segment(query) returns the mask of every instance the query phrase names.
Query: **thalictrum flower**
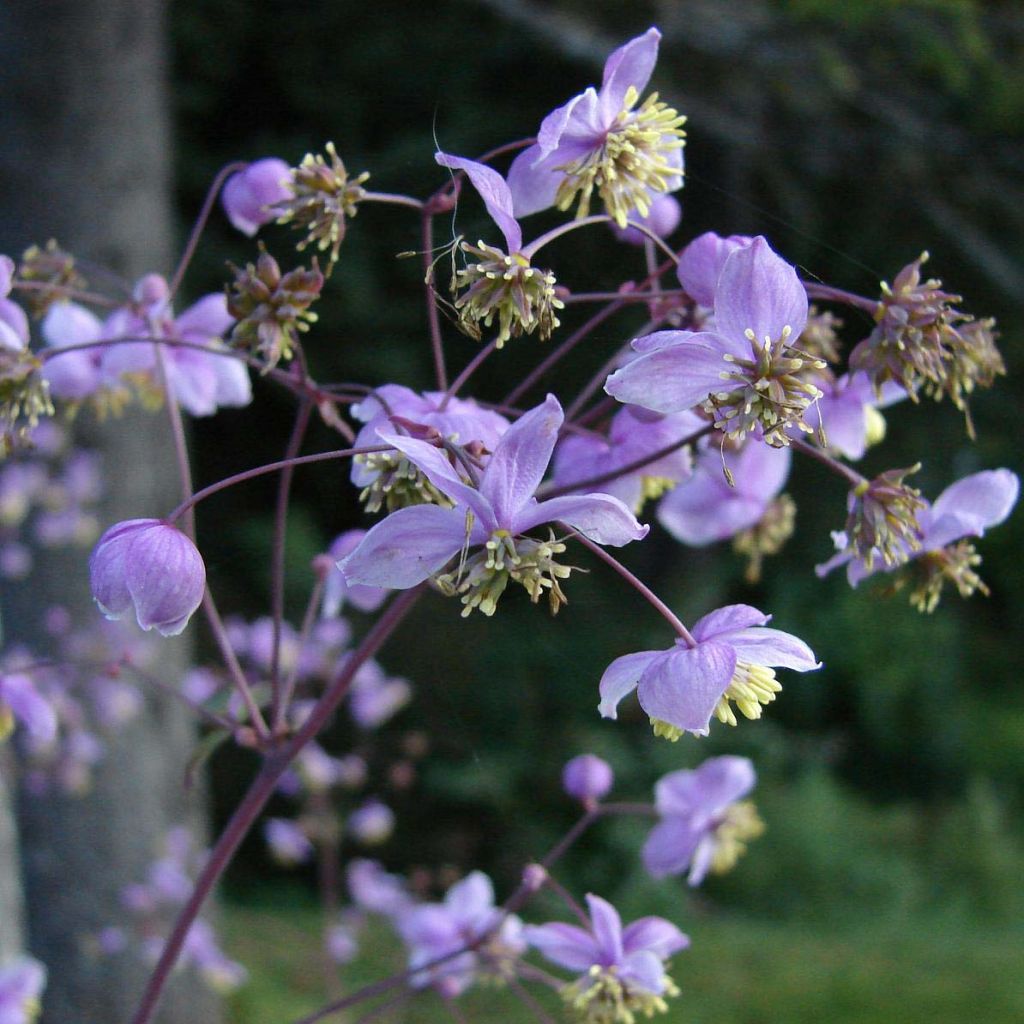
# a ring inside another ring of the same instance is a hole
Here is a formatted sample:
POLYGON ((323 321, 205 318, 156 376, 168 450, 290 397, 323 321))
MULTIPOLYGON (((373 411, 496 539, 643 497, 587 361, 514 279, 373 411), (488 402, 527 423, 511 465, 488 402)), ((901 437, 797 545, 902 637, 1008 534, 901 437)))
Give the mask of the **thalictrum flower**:
POLYGON ((119 619, 133 608, 139 625, 143 630, 155 629, 165 637, 181 633, 204 597, 206 577, 203 560, 192 541, 176 527, 156 519, 137 519, 115 524, 101 538, 90 557, 90 580, 93 597, 107 618, 119 619))
POLYGON ((776 255, 762 236, 728 254, 718 278, 714 295, 714 327, 701 332, 663 331, 636 339, 632 347, 642 354, 609 377, 604 390, 619 400, 664 413, 674 413, 700 406, 729 438, 741 439, 758 428, 764 441, 774 446, 788 446, 787 429, 794 427, 809 433, 812 429, 802 420, 805 409, 822 394, 812 377, 827 364, 795 347, 807 319, 808 297, 793 267, 776 255))
POLYGON ((516 215, 521 217, 554 205, 565 211, 578 199, 577 216, 586 216, 595 191, 618 226, 625 227, 633 210, 646 217, 654 195, 679 190, 683 181, 684 119, 652 93, 637 108, 636 104, 648 82, 657 58, 660 34, 655 27, 614 51, 606 61, 600 90, 590 87, 544 118, 536 144, 518 156, 509 170, 509 186, 514 198, 516 215))
POLYGON ((234 227, 248 236, 254 236, 261 226, 275 219, 278 215, 272 205, 292 196, 291 179, 291 169, 285 161, 271 157, 255 161, 242 171, 231 176, 225 184, 222 192, 221 199, 226 215, 234 227))
POLYGON ((0 966, 0 1024, 33 1024, 41 1008, 40 999, 46 983, 46 969, 40 962, 28 957, 19 957, 0 966))
POLYGON ((264 835, 274 859, 284 866, 292 866, 306 862, 313 856, 314 846, 298 822, 282 818, 272 818, 267 820, 264 826, 264 835))
POLYGON ((641 246, 649 239, 649 235, 634 225, 641 225, 660 238, 668 237, 678 226, 682 216, 682 207, 674 196, 666 194, 657 194, 652 197, 649 211, 644 217, 635 213, 629 219, 630 226, 622 228, 615 223, 612 227, 613 232, 619 240, 634 246, 641 246))
POLYGON ((580 1019, 598 1024, 629 1024, 639 1012, 649 1017, 668 1008, 664 997, 678 995, 679 991, 666 972, 665 963, 672 954, 689 947, 689 938, 674 925, 659 917, 644 917, 623 928, 620 916, 612 905, 598 896, 589 893, 586 897, 590 914, 590 929, 557 922, 526 928, 527 941, 550 961, 571 971, 582 972, 579 978, 562 990, 562 996, 580 1019))
POLYGON ((487 935, 486 939, 472 951, 468 951, 412 976, 411 984, 416 987, 435 986, 446 997, 458 996, 478 978, 507 979, 513 976, 515 962, 526 949, 521 920, 514 915, 505 915, 494 904, 493 884, 484 873, 477 871, 450 887, 442 903, 422 904, 411 909, 395 922, 409 950, 409 967, 415 969, 441 957, 452 954, 487 935))
POLYGON ((917 532, 914 547, 905 546, 903 560, 889 564, 875 557, 868 566, 866 559, 857 556, 844 532, 833 534, 839 552, 815 570, 822 577, 841 565, 847 565, 847 579, 853 587, 876 571, 901 570, 898 586, 909 582, 911 586, 911 603, 921 611, 932 612, 937 605, 945 583, 952 583, 963 597, 969 597, 976 589, 987 595, 988 589, 975 570, 982 560, 966 537, 982 537, 986 529, 1004 521, 1013 509, 1019 494, 1019 478, 1007 468, 973 474, 958 481, 942 492, 933 504, 923 500, 916 512, 917 532))
POLYGON ((744 248, 753 241, 752 237, 738 235, 723 237, 713 232, 706 232, 689 243, 680 254, 677 270, 677 276, 683 288, 695 302, 709 310, 714 307, 715 291, 720 273, 728 256, 738 249, 744 248))
POLYGON ((756 784, 756 775, 752 762, 746 758, 727 755, 706 760, 697 769, 672 772, 660 779, 655 785, 656 807, 661 820, 649 833, 641 854, 645 867, 656 879, 689 871, 688 881, 691 886, 699 886, 708 872, 723 873, 731 869, 745 849, 745 842, 761 834, 763 826, 751 802, 741 800, 756 784))
POLYGON ((565 305, 555 295, 555 276, 549 271, 531 266, 532 251, 530 246, 523 246, 521 229, 513 213, 513 200, 508 185, 499 173, 487 166, 471 160, 438 152, 434 157, 441 166, 464 172, 483 199, 488 212, 504 236, 506 248, 502 251, 480 241, 475 247, 463 241, 459 248, 473 260, 457 273, 451 285, 454 291, 463 290, 454 301, 463 329, 473 337, 480 338, 480 323, 490 328, 496 316, 500 327, 495 343, 500 349, 510 337, 538 332, 540 340, 546 340, 559 324, 555 311, 565 305))
POLYGON ((322 613, 325 618, 336 618, 341 612, 345 605, 349 604, 363 612, 372 612, 377 610, 387 596, 387 592, 379 588, 366 587, 357 585, 349 586, 336 566, 337 560, 342 559, 356 548, 366 534, 365 530, 354 529, 342 533, 331 544, 327 553, 331 561, 331 567, 325 576, 322 605, 322 613))
POLYGON ((573 758, 564 766, 562 777, 563 788, 567 794, 589 805, 603 798, 611 789, 614 782, 613 770, 607 762, 593 754, 584 754, 573 758))
POLYGON ((25 731, 32 747, 49 747, 56 738, 58 726, 57 715, 52 705, 38 689, 29 675, 18 672, 0 674, 0 744, 13 732, 16 725, 20 725, 25 731))
POLYGON ((357 549, 338 564, 348 582, 406 590, 439 573, 455 555, 467 548, 483 546, 485 551, 463 561, 458 570, 439 581, 453 593, 463 593, 464 615, 477 606, 487 615, 494 613, 499 596, 511 578, 525 587, 535 602, 546 592, 554 610, 564 599, 557 581, 570 571, 552 560, 565 546, 552 538, 541 542, 524 535, 541 524, 561 522, 599 544, 619 546, 644 537, 647 531, 618 499, 602 494, 558 497, 539 503, 533 495, 545 474, 563 419, 562 408, 551 394, 543 404, 524 414, 499 440, 476 487, 466 482, 443 451, 427 442, 378 430, 381 439, 401 452, 455 506, 418 505, 397 510, 371 529, 357 549))
POLYGON ((784 667, 803 672, 820 667, 809 647, 795 636, 766 626, 771 617, 748 605, 729 605, 712 612, 698 620, 690 632, 697 645, 691 647, 682 637, 666 651, 643 651, 615 659, 601 677, 599 710, 604 717, 616 719, 618 702, 635 689, 643 710, 649 715, 656 733, 675 741, 685 732, 706 736, 713 715, 726 724, 737 724, 731 701, 747 719, 760 718, 762 705, 772 702, 780 688, 772 667, 784 667))

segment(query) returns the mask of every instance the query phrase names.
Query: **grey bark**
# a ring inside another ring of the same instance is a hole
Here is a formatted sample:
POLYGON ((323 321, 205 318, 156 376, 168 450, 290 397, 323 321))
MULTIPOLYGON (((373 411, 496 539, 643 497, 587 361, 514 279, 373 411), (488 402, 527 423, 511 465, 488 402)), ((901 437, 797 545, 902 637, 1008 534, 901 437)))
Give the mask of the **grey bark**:
MULTIPOLYGON (((0 239, 0 250, 17 256, 27 244, 54 238, 78 257, 113 268, 129 282, 144 272, 172 270, 171 163, 164 0, 8 0, 0 4, 0 239)), ((149 969, 129 955, 101 960, 90 953, 89 936, 122 918, 118 895, 125 884, 143 880, 168 828, 196 816, 183 788, 184 767, 194 739, 189 719, 175 702, 150 691, 144 714, 111 743, 88 795, 40 798, 23 794, 19 804, 28 947, 50 968, 42 1024, 117 1024, 128 1020, 149 969)), ((103 524, 131 517, 160 516, 179 496, 166 417, 137 413, 111 424, 97 425, 82 414, 78 440, 102 450, 107 488, 100 512, 103 524)), ((85 558, 41 553, 31 582, 4 597, 7 639, 24 638, 40 649, 39 614, 52 602, 69 606, 78 621, 97 616, 88 593, 85 558)), ((174 979, 159 1019, 164 1024, 202 1024, 220 1019, 215 1003, 189 972, 174 979)), ((161 661, 168 681, 176 682, 189 658, 188 641, 167 641, 161 661)))
POLYGON ((0 966, 19 954, 23 947, 22 929, 23 925, 17 833, 7 782, 10 769, 4 757, 0 754, 0 966))

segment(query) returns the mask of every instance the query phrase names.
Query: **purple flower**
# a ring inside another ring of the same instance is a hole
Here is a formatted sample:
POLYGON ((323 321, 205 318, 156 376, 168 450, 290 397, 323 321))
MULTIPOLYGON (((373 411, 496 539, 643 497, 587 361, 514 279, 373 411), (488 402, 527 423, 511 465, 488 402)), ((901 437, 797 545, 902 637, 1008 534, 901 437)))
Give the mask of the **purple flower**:
POLYGON ((666 651, 642 651, 613 660, 601 679, 599 710, 604 717, 617 718, 617 704, 635 688, 643 710, 649 715, 656 734, 675 740, 685 732, 706 736, 712 714, 725 724, 737 724, 730 702, 734 702, 744 716, 752 720, 761 716, 761 706, 772 701, 781 688, 771 667, 784 667, 803 672, 820 667, 809 647, 793 635, 765 627, 770 618, 751 606, 739 604, 722 607, 699 619, 691 631, 697 646, 690 647, 682 637, 666 651))
POLYGON ((205 591, 206 574, 203 561, 193 542, 174 526, 156 519, 137 519, 119 523, 107 530, 95 547, 90 559, 90 581, 93 596, 106 618, 118 619, 134 608, 139 626, 144 630, 155 629, 165 637, 180 634, 201 602, 205 591))
POLYGON ((57 736, 58 722, 56 713, 52 705, 40 692, 28 675, 17 672, 0 674, 0 743, 12 733, 16 723, 20 724, 27 734, 30 745, 34 748, 45 748, 52 745, 57 736))
MULTIPOLYGON (((682 214, 682 208, 676 197, 666 194, 657 194, 652 197, 649 212, 643 216, 632 215, 630 222, 642 225, 659 237, 664 238, 671 234, 679 225, 682 214)), ((631 245, 642 246, 649 236, 636 227, 630 226, 621 229, 616 223, 612 228, 613 232, 619 240, 631 245)))
POLYGON ((825 438, 828 450, 852 460, 860 459, 869 446, 883 440, 886 422, 877 409, 908 398, 907 392, 895 381, 886 381, 877 389, 865 373, 859 373, 845 374, 830 383, 822 378, 823 393, 819 400, 806 410, 805 422, 817 433, 820 428, 825 438))
POLYGON ((191 926, 182 949, 182 962, 193 964, 209 987, 216 992, 223 995, 230 994, 247 981, 248 973, 244 966, 228 958, 220 947, 212 927, 207 921, 197 920, 191 926))
MULTIPOLYGON (((612 420, 607 441, 593 434, 571 434, 560 442, 555 454, 554 479, 556 486, 566 486, 626 467, 694 434, 708 424, 692 411, 665 416, 653 413, 638 406, 625 406, 612 420)), ((690 475, 691 458, 688 446, 682 446, 635 470, 624 472, 612 479, 593 486, 599 491, 616 497, 638 514, 646 500, 656 498, 690 475)))
POLYGON ((409 910, 395 921, 400 933, 409 950, 409 968, 416 969, 439 958, 453 954, 486 935, 487 939, 473 951, 467 951, 412 976, 410 983, 415 987, 435 986, 444 996, 451 998, 466 990, 478 977, 506 980, 514 975, 514 964, 526 949, 521 921, 514 915, 505 915, 494 904, 494 893, 491 881, 483 872, 475 871, 449 889, 442 903, 421 904, 409 910))
POLYGON ((905 560, 888 563, 876 557, 869 568, 863 559, 856 557, 843 532, 833 534, 839 552, 828 561, 816 567, 817 576, 822 577, 841 565, 847 565, 847 578, 853 588, 876 571, 907 570, 912 580, 911 603, 921 611, 932 612, 937 605, 946 582, 955 585, 962 597, 969 597, 976 589, 987 595, 988 589, 974 570, 981 560, 972 544, 963 538, 983 536, 986 529, 1001 523, 1010 515, 1019 495, 1019 478, 1007 468, 976 473, 957 481, 941 493, 933 504, 925 503, 916 513, 918 547, 912 549, 905 546, 905 560))
POLYGON ((562 785, 567 794, 587 804, 594 804, 605 796, 612 788, 614 781, 613 770, 607 762, 593 754, 584 754, 571 759, 564 767, 562 775, 562 785))
POLYGON ((272 818, 267 820, 264 826, 264 836, 275 860, 282 865, 291 866, 307 862, 313 855, 315 848, 299 824, 292 820, 280 818, 272 818))
POLYGON ((699 886, 708 872, 721 873, 730 870, 745 849, 745 842, 761 834, 763 826, 750 801, 739 802, 756 784, 756 775, 752 762, 745 757, 722 756, 706 760, 697 769, 672 772, 658 781, 655 787, 656 807, 661 819, 648 836, 642 852, 643 863, 652 876, 660 878, 689 871, 688 881, 691 886, 699 886))
POLYGON ((337 618, 347 602, 362 612, 372 612, 377 610, 388 594, 385 589, 355 585, 349 586, 336 566, 336 562, 352 552, 365 536, 366 530, 353 529, 340 534, 331 544, 328 550, 331 566, 325 577, 322 604, 322 613, 325 618, 337 618))
POLYGON ((405 679, 388 676, 382 667, 372 659, 368 659, 357 672, 350 685, 349 711, 356 724, 364 729, 373 729, 383 724, 408 703, 412 696, 412 688, 405 679))
POLYGON ((577 216, 586 216, 595 190, 609 214, 622 229, 633 210, 646 217, 654 195, 678 190, 682 185, 684 133, 680 125, 686 120, 652 94, 636 108, 642 90, 646 87, 657 59, 660 32, 653 28, 614 51, 606 61, 600 90, 589 88, 543 119, 536 144, 519 155, 510 168, 508 185, 514 198, 516 216, 521 217, 554 205, 565 211, 578 199, 577 216))
POLYGON ((366 859, 354 859, 348 863, 346 878, 349 890, 353 900, 363 910, 388 916, 404 915, 412 906, 412 900, 405 888, 405 884, 398 876, 387 873, 378 862, 366 859))
POLYGON ((250 164, 242 171, 231 176, 225 184, 222 192, 221 199, 226 215, 233 226, 251 238, 261 226, 275 219, 278 214, 271 208, 276 202, 293 197, 291 168, 284 160, 270 157, 258 160, 250 164))
POLYGON ((689 938, 674 925, 659 917, 644 917, 623 928, 619 914, 611 904, 597 896, 589 893, 586 897, 590 914, 590 929, 557 922, 525 928, 527 941, 550 961, 573 972, 580 972, 580 976, 563 990, 562 996, 581 1017, 598 1021, 632 1021, 640 1012, 648 1017, 667 1010, 664 997, 678 995, 679 991, 665 970, 666 959, 689 946, 689 938))
POLYGON ((395 817, 393 811, 377 798, 371 798, 350 813, 347 819, 347 828, 355 840, 366 845, 377 845, 386 841, 394 831, 395 817))
POLYGON ((642 354, 610 376, 604 389, 617 399, 663 413, 674 413, 700 406, 729 438, 741 439, 758 429, 764 441, 776 447, 789 444, 787 430, 793 427, 811 433, 802 413, 822 393, 813 378, 827 363, 794 347, 807 321, 808 297, 793 267, 776 255, 762 236, 728 254, 717 280, 714 296, 714 327, 703 332, 663 331, 636 339, 632 347, 642 354))
POLYGON ((350 962, 358 955, 359 947, 355 930, 352 925, 343 921, 340 921, 329 926, 325 934, 325 950, 331 961, 336 964, 345 964, 350 962))
POLYGON ((535 602, 546 592, 554 611, 564 600, 558 581, 570 571, 552 560, 565 546, 553 538, 542 542, 522 535, 544 523, 562 522, 598 543, 619 546, 646 536, 647 531, 618 499, 602 494, 557 497, 540 503, 533 497, 548 465, 563 419, 562 408, 551 394, 543 404, 524 414, 499 440, 476 488, 467 483, 440 449, 428 443, 381 430, 378 435, 415 465, 432 485, 454 503, 453 509, 423 504, 397 510, 371 529, 357 549, 339 564, 347 582, 405 590, 436 574, 463 548, 484 546, 484 551, 464 561, 457 570, 437 582, 450 593, 463 594, 464 616, 477 606, 488 616, 495 611, 498 598, 511 578, 525 587, 535 602))
MULTIPOLYGON (((103 338, 160 338, 180 340, 208 350, 164 345, 162 351, 171 396, 192 416, 209 416, 224 406, 246 406, 252 399, 251 385, 245 364, 227 349, 220 338, 235 321, 227 311, 227 300, 223 294, 211 294, 203 297, 175 318, 168 302, 168 288, 164 279, 154 274, 143 278, 135 288, 135 307, 116 311, 103 324, 103 338)), ((101 362, 102 373, 109 379, 127 378, 135 382, 143 381, 151 389, 156 389, 158 377, 156 354, 152 343, 141 341, 115 345, 105 349, 101 362)))
POLYGON ((738 451, 706 447, 700 454, 692 475, 662 499, 657 510, 658 520, 677 540, 692 546, 701 546, 727 539, 757 523, 784 485, 789 473, 791 456, 788 448, 776 449, 749 438, 738 451), (731 487, 723 469, 723 461, 732 479, 731 487))
POLYGON ((16 268, 14 261, 6 255, 0 255, 0 350, 18 353, 27 348, 29 340, 28 320, 24 311, 19 305, 8 298, 16 268))
POLYGON ((707 232, 689 243, 681 253, 677 270, 677 276, 684 290, 700 305, 710 310, 714 307, 717 283, 726 259, 737 249, 745 248, 753 241, 752 237, 738 235, 723 237, 713 232, 707 232))
MULTIPOLYGON (((77 349, 65 354, 48 358, 43 366, 42 375, 48 381, 53 396, 79 402, 109 383, 101 368, 103 347, 92 349, 77 349)), ((52 304, 41 323, 41 332, 48 348, 55 349, 100 341, 104 336, 103 323, 90 310, 74 302, 66 301, 52 304)))
POLYGON ((488 166, 466 159, 438 152, 434 157, 441 166, 464 171, 483 199, 489 213, 505 237, 506 249, 502 251, 480 241, 477 246, 461 241, 459 248, 471 258, 456 274, 454 289, 461 290, 455 301, 462 328, 473 337, 480 338, 480 323, 490 328, 496 316, 500 325, 495 345, 500 349, 510 337, 539 332, 540 341, 546 340, 560 324, 555 312, 565 304, 555 294, 556 279, 551 272, 531 266, 531 260, 542 239, 523 247, 521 229, 513 214, 513 200, 508 186, 500 174, 488 166))
POLYGON ((40 999, 46 983, 46 968, 39 962, 29 957, 21 957, 0 966, 0 1024, 31 1024, 35 1020, 40 1009, 40 999))

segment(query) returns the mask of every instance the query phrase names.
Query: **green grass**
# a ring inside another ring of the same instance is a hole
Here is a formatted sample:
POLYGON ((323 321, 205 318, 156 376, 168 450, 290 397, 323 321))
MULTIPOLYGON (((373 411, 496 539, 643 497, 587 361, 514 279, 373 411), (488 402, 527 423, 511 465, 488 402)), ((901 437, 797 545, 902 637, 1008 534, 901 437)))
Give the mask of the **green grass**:
MULTIPOLYGON (((1024 1019, 1024 974, 1021 970, 1022 931, 1004 927, 992 930, 960 919, 829 927, 820 922, 773 924, 747 918, 705 916, 688 924, 694 946, 675 958, 672 974, 682 993, 663 1020, 668 1024, 871 1024, 961 1024, 974 1020, 992 1024, 1017 1024, 1024 1019)), ((288 1024, 326 1002, 317 911, 308 908, 279 910, 229 906, 223 918, 228 950, 250 968, 251 981, 233 1000, 231 1024, 288 1024)), ((359 960, 342 970, 339 991, 346 994, 403 968, 398 943, 384 927, 367 932, 359 960)), ((477 989, 459 1000, 467 1021, 509 1024, 536 1020, 510 992, 477 989)), ((437 997, 425 993, 373 1019, 414 1024, 454 1021, 437 997)), ((556 997, 537 992, 549 1014, 563 1020, 556 997)), ((355 1022, 373 1003, 331 1020, 355 1022)))

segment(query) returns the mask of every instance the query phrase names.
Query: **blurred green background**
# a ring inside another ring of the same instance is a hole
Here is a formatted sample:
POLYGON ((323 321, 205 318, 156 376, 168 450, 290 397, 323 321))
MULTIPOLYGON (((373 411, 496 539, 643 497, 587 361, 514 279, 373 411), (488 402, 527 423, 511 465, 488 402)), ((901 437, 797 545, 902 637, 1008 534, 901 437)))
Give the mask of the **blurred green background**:
MULTIPOLYGON (((558 620, 510 593, 494 620, 461 620, 452 602, 425 601, 380 660, 417 683, 417 700, 384 732, 377 758, 385 766, 409 729, 428 733, 432 749, 412 790, 380 793, 400 812, 397 834, 377 852, 391 869, 487 869, 505 894, 525 861, 540 856, 575 818, 557 780, 566 758, 590 749, 613 762, 622 799, 644 799, 658 775, 724 751, 752 756, 761 774, 756 800, 769 828, 733 874, 691 895, 680 880, 654 886, 637 866, 644 829, 628 821, 600 825, 559 873, 573 888, 621 900, 627 913, 662 912, 694 938, 673 972, 683 991, 671 1019, 714 1022, 1024 1020, 1020 959, 1024 852, 1019 817, 1024 769, 1024 699, 1016 664, 1022 627, 1021 516, 996 530, 980 544, 991 598, 949 598, 928 618, 868 585, 852 593, 840 575, 821 583, 812 573, 844 516, 844 493, 818 466, 798 463, 789 489, 798 503, 797 535, 755 588, 742 583, 743 562, 728 550, 687 551, 658 531, 623 559, 688 621, 729 600, 753 603, 810 642, 826 667, 806 677, 783 673, 784 692, 763 720, 672 745, 653 739, 640 713, 606 723, 595 714, 597 679, 614 656, 666 643, 662 623, 615 578, 601 571, 574 576, 558 620)), ((371 188, 424 195, 445 180, 431 159, 435 146, 470 155, 533 133, 543 115, 598 78, 609 49, 656 23, 665 35, 653 87, 690 118, 683 225, 671 241, 680 246, 702 231, 761 233, 808 274, 867 296, 927 247, 930 267, 974 314, 998 316, 1009 377, 973 402, 977 444, 949 404, 890 409, 888 441, 865 459, 865 473, 924 460, 918 484, 932 497, 959 475, 1004 465, 1019 471, 1024 122, 1024 9, 1017 3, 761 0, 664 2, 455 0, 430 4, 192 0, 172 6, 180 210, 184 228, 221 164, 275 154, 293 163, 331 138, 352 172, 371 170, 371 188)), ((401 209, 365 207, 352 223, 308 349, 318 379, 431 386, 418 261, 394 258, 418 245, 415 222, 401 209)), ((238 998, 239 1021, 286 1021, 321 1000, 312 886, 276 872, 253 840, 229 878, 229 931, 257 979, 238 998)), ((208 502, 199 524, 223 605, 262 615, 274 484, 268 477, 208 502)), ((309 561, 340 530, 364 522, 343 471, 322 468, 297 473, 289 539, 289 613, 299 617, 310 581, 309 561)), ((195 426, 201 482, 281 455, 293 410, 280 391, 261 384, 256 405, 195 426)), ((575 235, 551 247, 549 260, 561 281, 585 289, 643 276, 642 259, 593 230, 578 261, 575 235)), ((575 363, 544 382, 568 397, 642 321, 626 313, 596 332, 575 363)), ((195 267, 194 292, 222 286, 225 260, 251 260, 256 248, 217 220, 195 267)), ((496 400, 545 352, 528 338, 486 363, 473 393, 496 400)), ((250 766, 230 753, 214 759, 215 801, 222 817, 240 793, 250 766)), ((396 959, 381 937, 351 974, 372 979, 396 959)), ((475 199, 459 210, 457 230, 474 240, 485 225, 475 199)), ((459 369, 476 345, 446 326, 449 366, 459 369)), ((284 259, 293 238, 277 227, 266 233, 271 251, 284 259)), ((868 327, 847 315, 846 340, 856 342, 868 327)), ((306 450, 337 446, 322 429, 306 450)))

